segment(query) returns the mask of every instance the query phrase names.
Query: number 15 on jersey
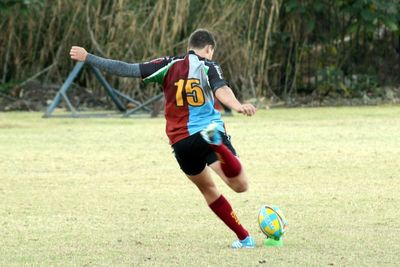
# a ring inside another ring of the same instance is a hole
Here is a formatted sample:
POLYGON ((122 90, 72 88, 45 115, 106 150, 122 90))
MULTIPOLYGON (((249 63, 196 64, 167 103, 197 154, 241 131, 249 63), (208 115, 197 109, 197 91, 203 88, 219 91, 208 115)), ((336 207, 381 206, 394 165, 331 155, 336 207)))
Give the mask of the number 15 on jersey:
POLYGON ((176 95, 176 103, 178 107, 184 106, 184 95, 186 95, 186 100, 189 105, 194 106, 202 106, 205 102, 203 89, 200 86, 200 80, 198 79, 187 79, 189 80, 180 79, 179 81, 174 84, 177 88, 176 95))

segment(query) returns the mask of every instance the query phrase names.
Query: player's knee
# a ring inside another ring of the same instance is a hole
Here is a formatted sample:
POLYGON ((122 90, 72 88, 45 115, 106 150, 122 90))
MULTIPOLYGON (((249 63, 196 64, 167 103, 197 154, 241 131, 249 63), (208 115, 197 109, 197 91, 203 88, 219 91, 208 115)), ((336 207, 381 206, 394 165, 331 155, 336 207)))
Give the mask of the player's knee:
POLYGON ((242 193, 247 191, 248 189, 248 185, 247 181, 243 181, 243 182, 236 184, 233 188, 234 191, 238 193, 242 193))

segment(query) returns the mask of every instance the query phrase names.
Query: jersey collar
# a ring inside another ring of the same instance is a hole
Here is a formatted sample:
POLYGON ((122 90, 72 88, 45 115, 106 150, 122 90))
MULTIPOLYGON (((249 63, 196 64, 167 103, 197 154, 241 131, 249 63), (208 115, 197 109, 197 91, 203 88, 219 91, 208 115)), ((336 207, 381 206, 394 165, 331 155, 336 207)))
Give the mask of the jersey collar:
POLYGON ((196 55, 199 59, 200 60, 207 60, 205 58, 200 56, 195 53, 195 51, 191 50, 190 51, 189 49, 188 54, 196 55))

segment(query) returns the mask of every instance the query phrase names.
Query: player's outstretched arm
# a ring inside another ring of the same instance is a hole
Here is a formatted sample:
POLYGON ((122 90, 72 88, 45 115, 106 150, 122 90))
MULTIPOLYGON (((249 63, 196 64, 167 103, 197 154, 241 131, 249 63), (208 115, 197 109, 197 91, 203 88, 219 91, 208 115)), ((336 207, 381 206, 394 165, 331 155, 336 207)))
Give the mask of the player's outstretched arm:
POLYGON ((236 98, 231 88, 225 85, 216 90, 215 93, 216 98, 226 106, 236 111, 245 115, 250 116, 254 115, 256 112, 256 108, 251 104, 241 104, 236 98))
POLYGON ((79 61, 88 63, 95 67, 114 75, 125 77, 137 77, 137 78, 141 77, 140 69, 138 64, 130 64, 125 62, 114 60, 99 57, 89 53, 82 47, 77 46, 73 46, 70 51, 71 60, 72 59, 79 61))

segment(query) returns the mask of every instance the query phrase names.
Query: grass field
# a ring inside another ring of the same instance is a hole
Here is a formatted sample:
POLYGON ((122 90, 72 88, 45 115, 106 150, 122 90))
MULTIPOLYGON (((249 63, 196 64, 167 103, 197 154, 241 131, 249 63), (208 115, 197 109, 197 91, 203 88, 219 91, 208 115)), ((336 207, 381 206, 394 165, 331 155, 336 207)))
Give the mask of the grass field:
POLYGON ((260 111, 253 119, 237 115, 226 119, 228 131, 250 177, 250 190, 242 194, 233 193, 220 180, 217 184, 236 210, 241 221, 255 237, 258 244, 257 249, 236 251, 227 248, 235 237, 215 216, 206 205, 197 189, 184 177, 175 161, 164 132, 164 119, 41 119, 39 113, 0 113, 0 266, 399 266, 400 259, 400 107, 364 107, 358 108, 286 109, 260 111), (260 206, 265 203, 278 205, 284 210, 289 226, 283 248, 262 248, 263 237, 255 219, 260 206))

